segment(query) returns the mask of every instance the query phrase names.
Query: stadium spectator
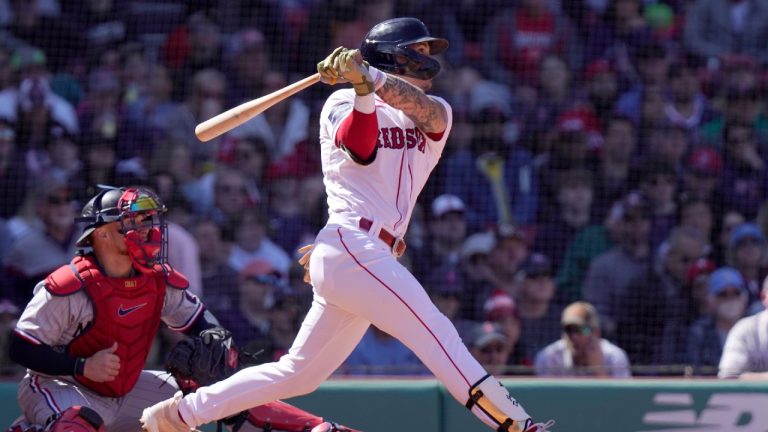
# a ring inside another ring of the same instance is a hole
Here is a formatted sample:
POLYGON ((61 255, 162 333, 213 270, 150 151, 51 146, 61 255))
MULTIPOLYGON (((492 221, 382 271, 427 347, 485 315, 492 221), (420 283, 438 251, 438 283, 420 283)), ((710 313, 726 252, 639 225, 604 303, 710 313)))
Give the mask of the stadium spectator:
MULTIPOLYGON (((158 133, 165 129, 164 120, 177 108, 177 104, 172 99, 173 84, 168 69, 160 64, 151 64, 146 66, 145 78, 143 82, 137 80, 133 85, 138 88, 136 94, 124 100, 126 104, 127 115, 132 122, 145 125, 151 132, 158 133)), ((126 91, 130 91, 131 82, 126 82, 126 91)))
POLYGON ((642 105, 646 92, 653 92, 655 88, 662 88, 667 79, 668 74, 669 60, 664 47, 656 41, 647 41, 639 45, 632 57, 632 64, 635 69, 634 84, 632 88, 620 96, 616 106, 617 111, 629 117, 637 124, 641 123, 642 105))
POLYGON ((256 201, 250 193, 244 174, 220 163, 212 175, 202 177, 199 182, 185 191, 187 200, 196 205, 195 211, 199 214, 212 218, 223 230, 224 238, 231 238, 232 232, 238 220, 245 210, 252 207, 256 201), (199 188, 205 190, 207 180, 213 179, 213 194, 212 201, 206 205, 205 200, 196 201, 195 197, 202 194, 196 193, 199 188))
POLYGON ((687 343, 687 361, 694 369, 694 373, 705 375, 715 375, 727 335, 739 319, 745 315, 747 309, 748 294, 744 280, 738 270, 728 267, 721 267, 709 276, 708 302, 710 307, 710 313, 694 322, 689 329, 687 343))
POLYGON ((559 321, 562 330, 562 338, 546 346, 536 354, 535 363, 535 371, 537 376, 584 376, 626 378, 630 377, 630 367, 627 355, 621 348, 601 337, 600 322, 598 312, 591 304, 584 302, 574 302, 565 308, 559 321))
POLYGON ((483 51, 482 62, 484 73, 492 80, 510 85, 523 85, 532 86, 535 82, 537 67, 542 58, 548 54, 556 54, 566 58, 570 69, 579 68, 581 61, 581 51, 576 34, 567 18, 544 0, 525 0, 514 6, 509 6, 499 11, 495 17, 491 19, 484 31, 482 42, 483 51))
MULTIPOLYGON (((461 259, 458 266, 460 276, 463 280, 465 296, 462 302, 462 317, 471 320, 478 321, 482 319, 483 314, 482 307, 482 299, 486 299, 496 287, 489 261, 489 256, 494 250, 496 243, 496 238, 493 232, 487 231, 469 235, 464 242, 461 249, 461 259)), ((448 269, 444 268, 439 270, 446 273, 448 269)))
POLYGON ((558 320, 562 311, 562 306, 555 303, 556 286, 553 279, 552 266, 548 257, 538 253, 533 253, 528 258, 516 277, 517 284, 515 296, 519 307, 522 329, 520 343, 526 350, 527 357, 533 358, 538 351, 551 342, 559 337, 560 331, 558 320))
POLYGON ((613 114, 614 110, 614 106, 618 98, 619 84, 617 75, 612 64, 607 60, 601 58, 595 60, 586 66, 584 73, 584 84, 586 91, 586 98, 584 102, 588 107, 588 111, 594 116, 600 120, 600 129, 602 130, 604 125, 613 114))
POLYGON ((465 287, 465 281, 460 272, 456 270, 454 266, 444 266, 433 271, 429 276, 425 278, 425 288, 431 299, 441 313, 443 313, 448 319, 452 321, 460 335, 466 333, 473 325, 474 321, 464 319, 462 316, 462 307, 465 300, 468 296, 465 287))
POLYGON ((646 272, 651 262, 651 251, 649 239, 651 224, 652 210, 648 199, 640 192, 632 191, 614 208, 612 217, 616 218, 614 246, 591 260, 582 287, 583 299, 595 306, 601 316, 602 334, 611 340, 616 334, 616 321, 620 318, 618 304, 629 288, 629 283, 636 277, 646 272))
POLYGON ((618 224, 617 220, 621 218, 620 214, 607 217, 605 224, 594 224, 588 225, 579 230, 565 252, 562 263, 556 277, 558 303, 567 304, 582 298, 582 284, 593 259, 610 249, 614 244, 618 224))
POLYGON ((0 91, 2 91, 13 85, 13 70, 11 66, 11 61, 12 51, 8 45, 4 43, 0 43, 0 91))
POLYGON ((0 194, 3 198, 0 202, 0 218, 5 219, 11 218, 20 210, 29 186, 29 176, 23 152, 19 147, 15 125, 9 118, 0 117, 0 194))
POLYGON ((687 160, 686 167, 683 176, 683 185, 682 187, 684 192, 708 201, 718 210, 718 203, 722 201, 717 195, 718 193, 719 180, 722 172, 723 163, 722 156, 715 148, 702 146, 694 149, 690 154, 687 160))
POLYGON ((701 258, 689 267, 687 274, 687 285, 685 290, 689 295, 693 305, 692 312, 694 316, 702 317, 710 313, 709 292, 709 280, 712 272, 716 269, 715 264, 710 258, 701 258))
POLYGON ((371 325, 355 348, 341 367, 342 373, 352 375, 419 375, 428 374, 429 372, 417 356, 397 339, 379 329, 375 326, 371 325))
POLYGON ((768 8, 763 2, 750 0, 695 0, 691 5, 686 16, 684 38, 684 42, 688 49, 703 59, 719 59, 728 54, 740 53, 752 56, 764 64, 768 63, 768 52, 766 51, 765 36, 768 31, 768 8))
POLYGON ((642 44, 652 40, 652 31, 643 16, 643 2, 638 0, 618 0, 606 4, 606 11, 601 17, 590 20, 582 27, 585 37, 585 57, 588 62, 600 58, 609 58, 622 63, 626 63, 642 44))
MULTIPOLYGON (((186 24, 186 44, 187 52, 178 70, 171 66, 174 86, 174 100, 182 100, 184 94, 188 91, 190 77, 194 82, 194 77, 201 71, 210 69, 221 70, 222 66, 223 47, 221 30, 217 23, 203 11, 197 11, 190 15, 186 24)), ((223 103, 226 92, 222 92, 221 97, 223 103)))
MULTIPOLYGON (((698 307, 692 303, 690 295, 685 291, 689 267, 697 260, 703 257, 706 251, 706 241, 698 231, 687 227, 676 227, 667 240, 659 247, 653 268, 636 276, 628 282, 627 288, 619 300, 616 315, 617 325, 616 340, 619 345, 626 350, 633 364, 652 365, 678 365, 685 362, 687 330, 698 314, 698 307)), ((662 368, 657 368, 653 373, 668 373, 662 368)))
POLYGON ((449 194, 443 194, 432 200, 430 217, 427 222, 428 235, 425 240, 424 246, 414 251, 412 255, 414 274, 417 278, 425 277, 432 269, 447 266, 454 266, 459 264, 461 249, 467 235, 467 225, 465 213, 466 208, 463 201, 459 197, 449 194))
POLYGON ((701 135, 707 144, 712 145, 723 151, 728 138, 726 130, 732 125, 741 126, 746 126, 752 129, 755 138, 762 148, 768 140, 768 118, 764 109, 761 104, 760 89, 758 84, 746 79, 742 81, 736 81, 725 86, 722 91, 724 99, 721 109, 722 115, 701 127, 701 135))
POLYGON ((765 264, 767 242, 764 234, 757 225, 750 223, 744 223, 734 227, 731 233, 726 252, 726 264, 739 270, 744 279, 749 295, 749 306, 760 302, 760 285, 766 273, 765 264))
POLYGON ((766 310, 739 320, 728 334, 723 349, 723 353, 720 359, 718 378, 768 379, 768 280, 763 282, 761 299, 766 310))
POLYGON ((56 54, 51 59, 51 67, 56 73, 66 67, 76 65, 83 57, 85 44, 82 35, 69 19, 44 15, 38 5, 38 0, 10 0, 10 4, 12 9, 13 19, 6 28, 12 36, 29 44, 40 48, 47 53, 56 54))
POLYGON ((592 208, 592 218, 596 220, 603 220, 607 215, 613 203, 625 196, 631 188, 631 167, 637 146, 637 139, 633 123, 626 116, 614 115, 604 122, 603 140, 597 164, 595 183, 595 196, 592 208))
POLYGON ((736 211, 729 210, 722 214, 716 222, 716 236, 713 251, 713 260, 719 265, 723 266, 728 265, 729 255, 728 251, 731 237, 734 228, 746 222, 746 220, 742 214, 736 211))
POLYGON ((91 58, 95 57, 106 50, 116 48, 130 37, 127 19, 128 5, 118 1, 87 1, 65 14, 67 23, 82 32, 85 51, 91 58))
POLYGON ((689 139, 687 131, 683 126, 671 124, 663 124, 653 128, 647 132, 647 142, 642 143, 647 147, 642 150, 645 155, 645 157, 673 167, 676 177, 682 178, 685 167, 684 158, 689 152, 689 139))
POLYGON ((588 170, 580 169, 564 170, 558 180, 556 193, 557 207, 554 214, 550 213, 543 223, 538 226, 533 250, 543 253, 551 259, 554 273, 558 272, 567 248, 579 230, 588 225, 591 219, 591 208, 593 200, 593 176, 588 170))
POLYGON ((529 254, 530 250, 529 235, 520 228, 512 225, 501 225, 494 230, 495 240, 493 248, 489 254, 487 262, 490 270, 490 280, 496 288, 502 288, 515 295, 517 291, 517 283, 514 278, 525 262, 529 254))
POLYGON ((280 276, 287 279, 292 262, 287 253, 272 241, 267 234, 267 222, 266 215, 258 209, 249 209, 244 211, 237 220, 237 225, 234 232, 234 243, 230 251, 228 262, 230 266, 239 271, 243 269, 251 260, 263 260, 270 264, 280 276))
POLYGON ((750 220, 756 217, 759 206, 768 192, 768 172, 765 168, 767 162, 760 153, 754 130, 749 124, 727 124, 723 130, 724 140, 724 163, 721 186, 724 208, 738 211, 750 220))
POLYGON ((76 176, 84 164, 80 161, 80 145, 77 137, 69 132, 61 125, 54 124, 49 130, 49 134, 46 143, 45 151, 40 154, 38 158, 40 171, 37 174, 42 177, 46 176, 50 176, 66 183, 76 176))
POLYGON ((40 182, 36 188, 30 190, 28 199, 33 207, 36 220, 25 233, 15 240, 6 254, 4 264, 13 281, 6 292, 18 306, 23 307, 32 297, 32 289, 38 281, 60 266, 68 263, 76 250, 75 243, 77 238, 74 221, 75 213, 75 204, 72 193, 66 184, 52 179, 40 182))
POLYGON ((267 353, 267 357, 271 359, 273 344, 269 335, 270 327, 270 310, 274 306, 275 292, 284 287, 284 283, 279 272, 266 261, 256 259, 247 263, 239 272, 237 296, 235 298, 235 305, 219 318, 222 325, 230 331, 237 346, 246 351, 255 353, 263 348, 267 353))
POLYGON ((676 199, 677 193, 677 178, 674 166, 661 160, 647 159, 638 166, 634 175, 637 180, 640 189, 648 199, 651 206, 651 230, 649 236, 651 248, 655 249, 668 237, 671 230, 678 222, 678 216, 676 199))
POLYGON ((217 317, 227 314, 236 304, 238 280, 238 273, 227 263, 228 251, 228 245, 223 241, 220 228, 210 219, 201 218, 195 222, 191 231, 199 247, 200 266, 205 305, 212 310, 217 317))
POLYGON ((504 223, 531 223, 536 215, 538 200, 537 182, 533 174, 533 158, 529 151, 508 141, 504 136, 505 125, 510 119, 511 109, 505 99, 489 93, 482 87, 474 91, 471 102, 471 113, 472 133, 471 150, 460 151, 448 156, 442 164, 444 171, 451 174, 446 176, 444 193, 455 195, 462 199, 467 208, 467 220, 470 232, 476 232, 504 223))
POLYGON ((305 171, 296 154, 292 154, 291 156, 275 161, 267 168, 264 182, 268 188, 268 197, 266 201, 268 205, 269 229, 270 236, 283 250, 288 251, 294 250, 300 246, 300 239, 313 231, 307 219, 307 209, 303 207, 303 203, 300 198, 302 177, 305 171))
POLYGON ((12 301, 6 298, 0 298, 0 377, 9 377, 23 373, 23 368, 10 359, 8 345, 8 338, 12 331, 15 327, 21 311, 19 307, 15 305, 12 301))
POLYGON ((563 58, 555 54, 547 54, 540 61, 537 66, 536 85, 535 90, 530 101, 525 101, 518 93, 517 109, 530 113, 525 122, 525 128, 531 127, 538 131, 545 131, 550 129, 552 124, 569 108, 574 105, 577 99, 572 83, 572 74, 563 58))
POLYGON ((508 370, 508 361, 515 349, 514 345, 503 331, 499 325, 491 322, 477 323, 468 341, 467 345, 471 353, 489 373, 497 376, 502 375, 506 375, 508 370))
MULTIPOLYGON (((714 219, 714 214, 709 201, 692 194, 686 193, 681 193, 678 197, 678 218, 680 226, 684 226, 691 227, 699 231, 710 245, 713 237, 714 219)), ((711 251, 711 245, 707 248, 711 251)))
POLYGON ((714 119, 715 115, 702 91, 696 61, 685 54, 680 54, 679 59, 671 64, 668 71, 667 90, 669 95, 664 110, 667 122, 694 134, 698 131, 698 127, 714 119))

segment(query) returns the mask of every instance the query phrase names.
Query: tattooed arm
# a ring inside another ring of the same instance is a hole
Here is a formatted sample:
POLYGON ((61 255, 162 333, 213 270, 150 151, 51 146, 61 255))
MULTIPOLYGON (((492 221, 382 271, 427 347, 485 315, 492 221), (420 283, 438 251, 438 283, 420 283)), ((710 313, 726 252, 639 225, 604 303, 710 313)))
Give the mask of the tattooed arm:
POLYGON ((447 124, 447 114, 444 106, 439 102, 433 99, 419 88, 404 80, 388 74, 386 82, 381 88, 376 91, 376 94, 389 105, 402 111, 412 120, 418 128, 427 133, 439 133, 445 131, 447 124))

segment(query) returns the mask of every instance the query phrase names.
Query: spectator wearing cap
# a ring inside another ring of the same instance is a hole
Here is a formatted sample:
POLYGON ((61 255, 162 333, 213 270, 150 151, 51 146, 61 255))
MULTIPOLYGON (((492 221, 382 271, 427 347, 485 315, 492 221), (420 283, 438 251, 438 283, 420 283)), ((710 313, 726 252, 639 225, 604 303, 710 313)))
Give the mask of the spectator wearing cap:
POLYGON ((740 319, 728 333, 718 367, 718 377, 728 379, 768 379, 768 279, 763 281, 761 298, 764 310, 759 313, 740 319))
POLYGON ((664 47, 658 41, 646 40, 639 44, 631 55, 631 61, 636 73, 635 85, 628 91, 621 95, 616 106, 616 110, 632 119, 637 124, 641 123, 642 104, 646 92, 662 88, 667 80, 669 64, 669 59, 664 47))
POLYGON ((26 232, 13 242, 5 257, 4 263, 7 272, 14 281, 6 292, 11 293, 17 305, 24 305, 32 298, 32 286, 52 271, 69 262, 76 251, 75 244, 77 236, 74 222, 76 205, 69 187, 65 183, 52 179, 47 179, 28 191, 27 204, 34 213, 34 218, 26 232))
POLYGON ((731 125, 747 125, 752 129, 761 149, 768 143, 768 117, 761 104, 761 92, 757 78, 750 79, 750 71, 756 75, 760 69, 756 67, 752 69, 745 69, 746 73, 727 73, 725 79, 732 81, 723 85, 720 93, 722 100, 722 115, 712 121, 701 126, 701 135, 705 143, 722 149, 725 141, 725 129, 731 125))
POLYGON ((0 219, 8 219, 14 216, 21 209, 30 180, 24 154, 17 140, 16 124, 7 118, 0 117, 0 194, 3 198, 0 202, 0 219))
POLYGON ((487 371, 496 376, 508 374, 508 362, 515 348, 513 343, 498 324, 486 321, 481 323, 476 324, 467 342, 470 352, 487 371))
POLYGON ((693 263, 688 269, 686 278, 687 284, 686 291, 690 297, 692 304, 692 309, 691 311, 694 316, 702 317, 706 315, 710 312, 709 295, 709 278, 716 268, 714 261, 708 258, 700 258, 693 263))
POLYGON ((748 0, 733 1, 721 0, 698 0, 692 3, 686 16, 684 36, 684 42, 688 49, 703 59, 717 59, 728 54, 739 53, 750 55, 763 64, 768 63, 768 52, 766 52, 765 35, 768 30, 768 7, 763 2, 748 0))
POLYGON ((664 111, 668 123, 678 127, 692 134, 696 133, 699 126, 713 120, 716 116, 702 91, 696 60, 684 53, 679 56, 679 59, 671 64, 668 71, 667 89, 668 95, 664 111))
POLYGON ((556 285, 553 279, 552 266, 549 258, 539 253, 533 253, 528 258, 516 277, 517 286, 515 295, 520 313, 522 328, 520 343, 526 350, 527 357, 533 358, 535 353, 554 340, 558 338, 560 332, 557 324, 563 307, 555 302, 556 285))
POLYGON ((618 97, 619 84, 617 75, 611 62, 605 59, 600 58, 593 61, 586 66, 584 73, 584 78, 586 90, 586 98, 585 102, 589 110, 594 116, 600 120, 601 126, 613 115, 614 107, 618 97))
MULTIPOLYGON (((11 57, 11 67, 15 74, 18 85, 9 87, 0 91, 0 116, 20 125, 26 124, 30 121, 29 117, 34 115, 55 121, 67 128, 70 132, 75 133, 79 130, 77 115, 73 106, 63 98, 51 91, 49 78, 48 65, 45 53, 37 47, 23 46, 16 49, 11 57)), ((27 134, 19 133, 19 137, 25 145, 29 138, 27 134)), ((37 131, 42 138, 43 129, 37 131)), ((40 124, 44 124, 38 117, 37 119, 40 124)))
MULTIPOLYGON (((460 251, 460 261, 458 265, 459 274, 463 281, 465 294, 462 300, 462 307, 461 316, 470 320, 479 321, 483 318, 482 303, 483 299, 487 298, 496 286, 490 263, 490 256, 493 252, 497 241, 494 232, 485 231, 469 235, 465 240, 460 251)), ((441 270, 445 273, 456 266, 450 266, 441 270)))
POLYGON ((625 378, 630 378, 630 364, 626 353, 619 347, 601 337, 600 319, 596 308, 587 302, 577 302, 569 304, 564 310, 559 321, 562 336, 536 353, 535 364, 536 376, 583 376, 625 378))
POLYGON ((726 264, 735 268, 743 275, 749 294, 749 301, 750 305, 759 301, 760 291, 760 282, 765 275, 765 270, 764 266, 766 255, 766 239, 764 234, 756 224, 752 223, 743 223, 733 228, 728 243, 728 247, 726 253, 726 264))
POLYGON ((455 265, 459 263, 461 249, 467 235, 466 208, 461 198, 450 194, 443 194, 432 200, 430 217, 427 223, 428 235, 424 245, 420 248, 415 250, 412 256, 414 275, 419 278, 428 274, 434 269, 448 265, 455 265))
POLYGON ((651 252, 649 238, 651 223, 651 207, 645 195, 638 191, 631 191, 612 209, 614 246, 596 257, 590 263, 582 287, 583 299, 595 306, 600 314, 603 327, 603 335, 610 339, 614 338, 616 333, 616 321, 619 317, 619 300, 627 292, 629 284, 634 278, 646 272, 651 262, 651 252))
POLYGON ((249 352, 257 352, 261 349, 271 348, 272 344, 269 336, 270 326, 270 309, 274 307, 276 291, 283 288, 285 284, 281 273, 268 262, 260 259, 256 259, 249 262, 241 268, 238 274, 238 285, 235 306, 220 318, 221 324, 230 331, 237 346, 249 352))
POLYGON ((651 247, 655 249, 668 237, 671 230, 678 222, 677 204, 676 199, 677 195, 678 181, 674 166, 661 160, 649 158, 640 163, 633 173, 641 191, 645 194, 651 206, 652 213, 650 239, 651 247))
POLYGON ((308 217, 307 209, 301 199, 302 189, 302 180, 306 172, 298 157, 294 154, 286 158, 272 162, 266 169, 264 184, 267 188, 267 197, 269 224, 269 234, 276 244, 286 251, 294 250, 300 246, 299 242, 307 235, 314 232, 308 217))
POLYGON ((751 126, 744 124, 727 124, 723 131, 724 141, 723 153, 724 157, 724 164, 721 182, 721 190, 724 208, 737 210, 748 219, 755 218, 760 205, 768 193, 768 172, 764 156, 759 153, 759 147, 754 130, 751 126))
MULTIPOLYGON (((618 301, 619 305, 615 317, 617 323, 616 342, 626 350, 633 364, 642 365, 663 365, 682 364, 685 360, 687 329, 698 316, 698 310, 686 289, 688 272, 691 265, 706 254, 707 242, 698 230, 687 227, 676 227, 668 238, 658 249, 653 267, 630 280, 626 290, 618 301)), ((658 369, 650 372, 664 373, 669 371, 658 369)))
POLYGON ((248 27, 242 29, 233 35, 225 45, 224 55, 225 65, 225 73, 230 83, 227 100, 228 106, 234 106, 248 100, 256 98, 264 94, 264 78, 269 69, 270 59, 264 34, 256 27, 248 27))
POLYGON ((612 204, 628 193, 631 185, 630 177, 631 167, 637 146, 637 139, 634 124, 624 115, 614 115, 604 123, 603 140, 597 165, 594 185, 595 193, 594 202, 592 208, 592 217, 597 220, 604 220, 612 204))
POLYGON ((230 266, 227 261, 229 245, 223 240, 221 230, 213 220, 205 218, 197 219, 191 229, 191 233, 199 246, 199 257, 203 296, 207 308, 211 309, 216 316, 222 316, 228 314, 236 305, 238 285, 238 272, 230 266))
POLYGON ((278 272, 285 277, 288 275, 292 262, 288 254, 273 241, 267 234, 267 216, 257 209, 246 209, 236 220, 234 231, 234 243, 231 248, 228 260, 229 265, 238 271, 242 270, 247 263, 254 260, 263 260, 267 262, 278 272))
POLYGON ((77 136, 70 133, 62 125, 54 124, 49 130, 49 136, 47 141, 46 150, 39 159, 41 163, 42 174, 51 176, 65 182, 69 182, 82 169, 83 163, 80 158, 80 144, 77 136))
POLYGON ((694 149, 688 157, 683 176, 683 190, 688 193, 706 200, 715 205, 721 202, 722 198, 718 196, 719 190, 718 186, 723 167, 723 162, 721 154, 717 149, 707 146, 702 146, 694 149))
POLYGON ((172 100, 173 86, 169 70, 163 64, 148 64, 142 81, 135 81, 134 86, 139 88, 138 93, 131 99, 125 101, 127 105, 127 114, 134 123, 144 124, 154 132, 164 130, 166 118, 177 108, 177 102, 172 100))
POLYGON ((599 18, 591 18, 584 24, 583 31, 585 35, 585 56, 588 61, 607 56, 614 59, 620 63, 628 63, 627 55, 635 52, 639 46, 648 41, 652 40, 652 32, 643 15, 644 2, 636 0, 622 0, 605 4, 605 9, 599 18))
POLYGON ((469 232, 481 231, 502 223, 530 223, 534 221, 538 204, 538 185, 534 172, 533 157, 529 151, 513 144, 505 134, 505 125, 511 118, 508 102, 487 96, 476 95, 475 98, 482 99, 474 102, 471 117, 473 131, 470 149, 457 151, 444 160, 445 186, 443 192, 459 197, 465 204, 469 232))
POLYGON ((594 195, 593 186, 593 176, 588 170, 580 169, 570 169, 562 172, 557 181, 556 203, 557 207, 554 219, 551 215, 537 229, 533 250, 544 253, 551 259, 555 274, 560 267, 566 250, 578 231, 589 224, 591 220, 591 209, 594 195))
POLYGON ((708 293, 709 313, 693 323, 689 329, 687 345, 687 363, 694 367, 694 373, 705 375, 716 375, 723 347, 728 334, 738 320, 745 316, 747 311, 748 293, 744 280, 738 270, 730 267, 721 267, 711 274, 709 281, 708 293))
MULTIPOLYGON (((578 101, 575 93, 572 74, 565 60, 557 54, 547 54, 538 62, 535 85, 531 90, 531 97, 521 96, 518 89, 516 108, 521 110, 525 117, 524 124, 525 129, 539 135, 549 132, 559 116, 578 101)), ((538 153, 539 149, 534 147, 533 152, 538 153)))
POLYGON ((490 20, 483 33, 481 44, 483 48, 482 62, 483 72, 494 81, 510 85, 522 84, 532 86, 535 82, 537 66, 541 58, 548 54, 565 55, 570 69, 576 69, 581 64, 581 48, 576 42, 578 38, 567 17, 556 10, 548 8, 546 2, 536 1, 527 1, 500 10, 498 14, 490 20), (509 43, 509 41, 520 41, 517 43, 509 43), (539 23, 548 23, 544 27, 539 23))
MULTIPOLYGON (((498 324, 501 329, 513 346, 517 346, 521 335, 521 320, 520 313, 514 298, 505 291, 497 289, 490 294, 483 304, 483 321, 492 322, 498 324)), ((522 356, 516 356, 521 360, 522 356)), ((516 353, 521 352, 516 349, 516 353)))
POLYGON ((340 368, 341 374, 356 375, 375 375, 379 376, 408 375, 422 375, 430 373, 416 355, 398 340, 375 326, 371 325, 362 338, 340 368))

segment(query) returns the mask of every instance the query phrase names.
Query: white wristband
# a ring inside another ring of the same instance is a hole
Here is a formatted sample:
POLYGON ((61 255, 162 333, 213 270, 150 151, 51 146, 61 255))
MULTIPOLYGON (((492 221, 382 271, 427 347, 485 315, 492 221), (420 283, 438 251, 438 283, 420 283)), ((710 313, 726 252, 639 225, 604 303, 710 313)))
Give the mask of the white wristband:
POLYGON ((376 91, 382 87, 385 83, 387 79, 387 74, 379 70, 372 66, 368 66, 368 70, 374 85, 374 91, 376 91))

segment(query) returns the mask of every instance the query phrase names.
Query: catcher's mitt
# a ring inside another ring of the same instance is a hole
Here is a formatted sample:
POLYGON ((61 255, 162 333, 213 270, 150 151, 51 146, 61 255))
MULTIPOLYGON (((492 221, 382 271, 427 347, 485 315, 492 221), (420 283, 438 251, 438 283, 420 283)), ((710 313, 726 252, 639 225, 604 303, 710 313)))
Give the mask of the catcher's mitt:
POLYGON ((230 333, 221 327, 202 331, 199 337, 185 339, 177 343, 175 347, 171 350, 166 360, 165 368, 176 380, 184 394, 195 391, 199 386, 206 386, 222 380, 230 376, 239 370, 240 364, 240 353, 234 345, 230 333))

